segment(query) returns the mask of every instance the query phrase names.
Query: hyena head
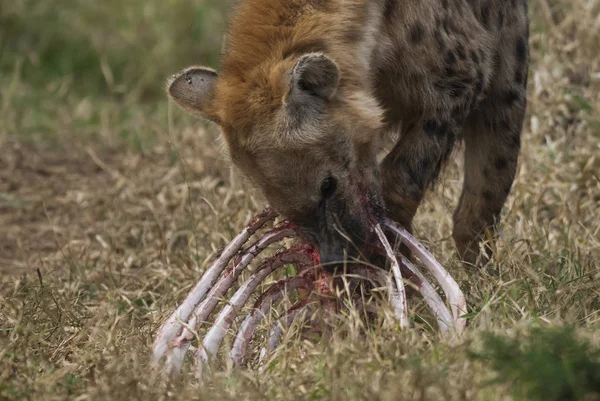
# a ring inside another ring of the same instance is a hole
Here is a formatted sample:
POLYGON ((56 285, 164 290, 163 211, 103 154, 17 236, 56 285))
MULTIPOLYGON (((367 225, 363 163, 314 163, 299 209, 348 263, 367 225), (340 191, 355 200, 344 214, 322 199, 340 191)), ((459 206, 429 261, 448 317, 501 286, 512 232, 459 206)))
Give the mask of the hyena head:
POLYGON ((298 226, 302 234, 317 247, 324 267, 333 272, 344 261, 364 254, 373 238, 372 225, 383 214, 376 157, 376 141, 381 123, 381 111, 374 99, 358 85, 344 79, 335 60, 321 53, 308 53, 299 56, 282 59, 243 72, 226 64, 221 74, 205 67, 190 67, 174 77, 169 83, 168 94, 185 110, 211 120, 220 126, 232 161, 260 189, 271 206, 298 226))

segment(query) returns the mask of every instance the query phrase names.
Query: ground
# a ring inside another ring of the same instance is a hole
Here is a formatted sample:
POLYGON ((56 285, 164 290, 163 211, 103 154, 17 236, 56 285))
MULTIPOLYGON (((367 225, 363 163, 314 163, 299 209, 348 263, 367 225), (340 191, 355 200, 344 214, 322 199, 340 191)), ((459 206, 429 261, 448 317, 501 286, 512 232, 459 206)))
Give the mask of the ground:
MULTIPOLYGON (((164 77, 191 63, 217 64, 227 4, 217 1, 106 1, 100 5, 91 0, 37 2, 17 0, 0 8, 0 325, 0 399, 87 400, 164 399, 283 400, 290 399, 539 400, 599 399, 600 391, 600 101, 600 0, 530 0, 532 24, 528 114, 517 178, 503 214, 502 238, 495 252, 495 264, 484 270, 467 270, 457 262, 451 238, 451 212, 459 197, 461 153, 457 151, 435 192, 429 195, 415 222, 416 234, 451 272, 465 291, 470 309, 468 333, 456 344, 447 344, 428 323, 427 315, 415 321, 421 330, 401 332, 392 327, 374 329, 361 338, 350 320, 330 341, 305 340, 290 335, 264 371, 231 369, 223 357, 214 374, 199 382, 192 377, 188 363, 181 378, 167 386, 149 368, 151 340, 162 320, 176 307, 216 253, 263 204, 259 194, 233 174, 215 146, 216 130, 168 105, 163 92, 164 77)), ((414 302, 412 316, 424 314, 421 303, 414 302)))

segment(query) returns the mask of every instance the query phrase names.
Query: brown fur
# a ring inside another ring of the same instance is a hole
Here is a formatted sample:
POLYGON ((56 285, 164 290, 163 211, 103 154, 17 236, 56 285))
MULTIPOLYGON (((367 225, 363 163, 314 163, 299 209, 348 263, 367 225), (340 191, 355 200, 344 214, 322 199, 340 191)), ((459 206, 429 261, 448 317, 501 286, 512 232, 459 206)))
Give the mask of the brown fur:
POLYGON ((525 104, 525 90, 528 67, 528 25, 526 0, 242 0, 231 20, 220 76, 201 68, 183 73, 171 82, 169 93, 182 107, 219 123, 234 163, 262 189, 268 201, 283 214, 298 223, 309 239, 315 241, 326 260, 343 257, 340 237, 355 244, 358 253, 370 239, 368 225, 382 213, 382 198, 388 215, 408 227, 425 192, 434 181, 457 140, 464 139, 466 149, 465 182, 455 219, 454 237, 461 256, 473 264, 479 253, 477 241, 482 233, 496 223, 515 175, 525 104), (395 147, 378 167, 375 157, 382 135, 391 132, 399 136, 395 147), (332 195, 325 196, 325 180, 332 176, 337 183, 332 195))

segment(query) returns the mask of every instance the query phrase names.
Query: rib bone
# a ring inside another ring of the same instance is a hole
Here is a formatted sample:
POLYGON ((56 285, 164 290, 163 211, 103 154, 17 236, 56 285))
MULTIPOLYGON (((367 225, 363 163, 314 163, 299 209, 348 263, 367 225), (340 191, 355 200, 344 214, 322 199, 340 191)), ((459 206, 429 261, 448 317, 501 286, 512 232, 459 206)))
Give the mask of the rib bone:
POLYGON ((202 325, 226 292, 235 282, 244 269, 248 266, 254 258, 270 245, 287 237, 291 237, 295 236, 295 229, 282 227, 274 229, 265 234, 261 239, 246 251, 242 255, 239 262, 232 268, 228 269, 210 291, 207 296, 197 308, 194 312, 197 321, 202 325))
POLYGON ((313 315, 308 307, 310 300, 309 298, 306 299, 298 302, 290 308, 282 319, 278 320, 270 331, 270 333, 267 348, 267 352, 270 353, 275 349, 283 334, 285 327, 289 327, 296 318, 300 315, 313 315), (281 320, 285 320, 283 324, 281 320))
POLYGON ((453 319, 450 312, 437 292, 426 278, 407 258, 402 255, 399 255, 404 266, 416 276, 411 279, 413 281, 417 281, 415 284, 428 305, 433 311, 439 326, 440 331, 445 335, 453 325, 453 319))
POLYGON ((288 279, 280 281, 272 286, 264 293, 259 298, 255 304, 255 308, 245 319, 242 324, 232 348, 231 353, 231 357, 236 365, 241 365, 248 345, 251 338, 259 323, 270 309, 273 301, 282 298, 286 292, 299 288, 310 290, 314 288, 314 282, 310 279, 309 274, 313 273, 313 270, 308 270, 304 273, 288 279))
POLYGON ((180 370, 183 358, 195 336, 194 330, 203 324, 227 291, 235 282, 239 276, 252 260, 270 245, 287 237, 291 237, 295 235, 295 230, 288 225, 284 225, 268 232, 245 251, 237 259, 237 263, 231 268, 227 269, 223 275, 212 288, 206 297, 194 310, 191 317, 188 321, 186 326, 172 341, 166 352, 167 358, 167 367, 173 371, 180 370))
POLYGON ((276 217, 277 213, 268 206, 266 209, 255 217, 242 232, 235 237, 225 248, 220 255, 214 262, 205 272, 200 280, 182 303, 177 309, 163 324, 157 333, 155 342, 153 348, 154 359, 155 363, 164 355, 173 339, 182 328, 182 321, 186 321, 195 307, 199 303, 226 266, 253 234, 265 224, 276 217))
POLYGON ((398 315, 397 311, 401 310, 401 299, 397 287, 390 278, 388 273, 385 271, 376 267, 364 265, 351 266, 350 273, 371 281, 375 284, 382 288, 387 288, 390 302, 395 313, 397 319, 398 315))
POLYGON ((416 240, 408 231, 392 220, 386 219, 385 226, 392 230, 400 239, 415 255, 431 273, 440 284, 445 294, 450 305, 454 321, 454 328, 457 334, 461 334, 466 325, 466 320, 459 316, 467 312, 466 301, 464 295, 456 282, 423 245, 416 240))
POLYGON ((203 340, 202 347, 199 347, 195 357, 198 364, 202 361, 206 362, 209 358, 215 355, 222 342, 225 335, 234 321, 237 315, 259 284, 267 278, 274 271, 284 265, 289 264, 293 264, 300 267, 310 265, 313 261, 310 249, 305 246, 297 246, 289 250, 274 256, 261 265, 256 270, 236 292, 220 313, 209 331, 203 340))
POLYGON ((398 318, 400 327, 405 328, 409 327, 408 311, 404 284, 398 261, 388 241, 379 224, 374 225, 375 231, 379 238, 391 262, 393 274, 394 276, 398 294, 398 301, 395 303, 394 308, 397 319, 398 318))

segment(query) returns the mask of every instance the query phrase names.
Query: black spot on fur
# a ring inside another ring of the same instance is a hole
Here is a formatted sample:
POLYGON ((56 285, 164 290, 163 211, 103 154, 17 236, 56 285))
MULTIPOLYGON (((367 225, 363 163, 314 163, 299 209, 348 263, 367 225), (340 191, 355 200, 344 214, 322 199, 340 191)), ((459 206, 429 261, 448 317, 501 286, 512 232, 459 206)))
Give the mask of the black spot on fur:
POLYGON ((423 124, 423 129, 425 133, 426 134, 430 136, 437 136, 438 129, 439 125, 439 122, 435 120, 425 120, 423 124))
POLYGON ((411 41, 415 44, 417 44, 421 42, 424 36, 425 31, 423 25, 417 22, 411 29, 410 36, 411 41))
POLYGON ((498 157, 494 163, 494 167, 498 170, 504 170, 508 167, 508 163, 507 159, 503 157, 498 157))
POLYGON ((524 75, 522 70, 518 69, 515 71, 515 82, 519 85, 523 85, 524 83, 524 75))
POLYGON ((453 78, 455 75, 456 74, 454 69, 451 67, 446 67, 444 71, 444 77, 447 78, 453 78))
POLYGON ((483 92, 484 80, 484 76, 482 71, 480 69, 477 74, 477 79, 475 87, 476 93, 477 96, 481 94, 483 92))
POLYGON ((519 63, 523 64, 526 62, 527 58, 528 49, 527 48, 527 43, 525 39, 526 38, 520 37, 517 39, 516 50, 516 56, 519 63))
POLYGON ((520 149, 521 145, 521 140, 520 133, 518 132, 512 134, 514 134, 515 135, 511 135, 511 140, 510 144, 513 148, 517 150, 520 149))
POLYGON ((440 134, 443 136, 453 135, 453 134, 450 129, 450 126, 448 122, 441 122, 438 129, 440 134))
POLYGON ((448 51, 447 51, 445 55, 444 60, 447 65, 453 65, 456 61, 456 57, 452 51, 450 50, 448 51))
POLYGON ((420 160, 419 165, 420 169, 422 173, 426 173, 430 171, 432 167, 433 163, 431 159, 429 157, 425 157, 420 160))
POLYGON ((473 50, 471 50, 470 53, 471 59, 473 62, 474 63, 478 65, 479 63, 479 57, 475 51, 473 50))
POLYGON ((500 27, 501 29, 504 25, 505 16, 504 11, 500 10, 498 14, 498 21, 497 21, 499 29, 500 27))
POLYGON ((520 136, 522 128, 522 115, 521 117, 509 120, 500 120, 495 127, 495 131, 496 129, 502 137, 507 139, 507 143, 510 148, 518 151, 519 147, 520 149, 521 141, 520 136))
POLYGON ((485 190, 482 192, 482 196, 484 200, 489 202, 494 200, 494 195, 491 191, 485 190))
POLYGON ((472 78, 465 76, 453 76, 449 73, 455 74, 451 68, 446 68, 446 79, 442 79, 434 83, 434 87, 441 93, 446 93, 453 97, 459 97, 463 95, 467 90, 471 89, 473 82, 472 78))
POLYGON ((483 172, 484 178, 489 179, 491 176, 489 169, 487 167, 485 168, 484 168, 483 172))
POLYGON ((516 102, 520 100, 521 96, 522 95, 518 92, 520 91, 512 90, 508 90, 503 93, 502 97, 504 101, 507 105, 511 105, 516 102))
POLYGON ((415 160, 406 163, 406 169, 410 177, 411 182, 417 186, 420 191, 423 191, 426 187, 428 183, 433 167, 433 161, 427 156, 419 160, 415 160))
POLYGON ((506 133, 508 140, 508 146, 512 149, 518 151, 521 146, 521 137, 520 139, 521 128, 519 127, 512 128, 508 123, 504 122, 500 125, 505 127, 506 133))
POLYGON ((448 88, 452 96, 456 97, 463 96, 464 92, 470 89, 473 81, 469 78, 462 78, 460 79, 453 80, 448 83, 448 88))
POLYGON ((483 5, 482 7, 481 14, 482 21, 484 25, 488 30, 490 26, 490 9, 487 5, 483 5))
POLYGON ((384 10, 384 14, 383 12, 384 17, 387 22, 391 22, 393 19, 395 15, 395 11, 397 6, 397 0, 386 0, 385 3, 384 10))
POLYGON ((423 129, 425 134, 430 137, 439 138, 445 137, 450 134, 450 130, 449 125, 447 122, 435 120, 426 120, 423 124, 423 129))
POLYGON ((447 10, 449 6, 448 1, 449 0, 442 0, 442 6, 444 10, 447 10))

